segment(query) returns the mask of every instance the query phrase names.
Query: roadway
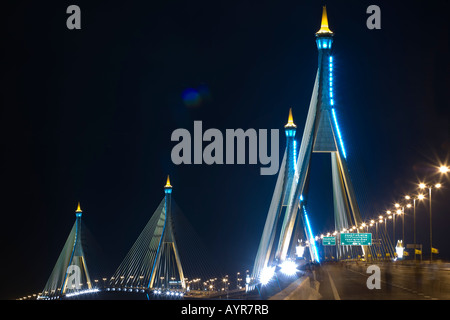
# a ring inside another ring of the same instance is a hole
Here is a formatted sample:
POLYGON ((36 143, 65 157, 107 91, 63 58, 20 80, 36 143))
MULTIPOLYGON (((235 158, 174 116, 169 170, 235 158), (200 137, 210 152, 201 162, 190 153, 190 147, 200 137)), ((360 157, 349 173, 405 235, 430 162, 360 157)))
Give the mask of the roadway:
POLYGON ((320 283, 319 292, 323 300, 450 300, 450 269, 448 265, 441 265, 437 264, 416 266, 412 265, 403 265, 396 263, 373 263, 380 267, 380 289, 369 289, 367 286, 367 280, 373 273, 366 273, 368 267, 371 263, 329 263, 323 264, 314 271, 316 279, 320 283))

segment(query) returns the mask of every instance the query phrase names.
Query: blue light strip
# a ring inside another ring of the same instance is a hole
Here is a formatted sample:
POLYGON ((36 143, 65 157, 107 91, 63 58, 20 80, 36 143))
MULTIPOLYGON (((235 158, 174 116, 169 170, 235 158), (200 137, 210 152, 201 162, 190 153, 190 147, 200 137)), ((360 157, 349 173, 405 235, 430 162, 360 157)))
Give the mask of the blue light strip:
POLYGON ((346 153, 343 142, 339 128, 334 108, 332 108, 332 113, 335 124, 335 125, 337 129, 338 136, 342 150, 345 159, 346 157, 346 153))
POLYGON ((309 220, 307 215, 306 210, 304 206, 302 206, 303 209, 306 222, 310 240, 310 244, 312 247, 315 254, 315 259, 319 264, 320 262, 319 257, 317 249, 315 242, 314 236, 313 236, 309 220))
POLYGON ((296 167, 297 153, 297 149, 296 151, 297 145, 296 140, 293 140, 293 160, 294 168, 296 171, 296 167))
MULTIPOLYGON (((333 58, 331 55, 329 58, 329 78, 330 82, 329 84, 330 104, 332 106, 334 106, 333 91, 333 72, 332 74, 333 68, 333 58)), ((337 129, 338 136, 344 158, 346 158, 346 153, 344 145, 340 131, 338 124, 337 119, 334 108, 332 108, 332 113, 335 125, 337 129)))
POLYGON ((333 60, 331 56, 329 58, 329 85, 330 101, 330 105, 334 106, 334 102, 332 98, 333 96, 333 87, 332 89, 333 81, 333 60))

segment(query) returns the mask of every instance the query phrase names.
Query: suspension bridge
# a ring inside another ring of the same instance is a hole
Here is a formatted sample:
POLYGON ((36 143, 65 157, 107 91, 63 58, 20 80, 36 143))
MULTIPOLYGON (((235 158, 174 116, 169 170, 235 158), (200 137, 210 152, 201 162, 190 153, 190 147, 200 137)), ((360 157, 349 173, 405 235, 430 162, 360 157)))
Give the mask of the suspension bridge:
MULTIPOLYGON (((318 65, 307 115, 300 141, 296 140, 298 126, 294 123, 293 110, 289 110, 288 121, 285 126, 286 146, 270 204, 266 214, 260 216, 265 222, 252 268, 245 275, 237 276, 235 285, 230 289, 230 279, 218 270, 208 258, 208 254, 172 197, 173 187, 168 176, 164 189, 164 197, 158 205, 132 246, 114 273, 100 279, 91 279, 89 272, 90 264, 83 250, 83 237, 82 210, 79 202, 75 212, 75 222, 53 270, 43 289, 35 298, 45 300, 60 299, 101 294, 108 299, 116 296, 149 299, 216 299, 225 295, 240 298, 268 298, 294 285, 301 287, 305 281, 295 282, 307 276, 334 289, 321 294, 336 298, 335 284, 330 274, 340 272, 337 268, 311 272, 311 265, 318 268, 326 262, 371 262, 388 263, 406 256, 404 239, 398 241, 387 227, 387 219, 395 219, 395 215, 376 217, 368 222, 362 215, 348 167, 347 155, 338 121, 338 110, 333 72, 335 62, 332 52, 334 34, 329 27, 327 13, 324 6, 320 29, 314 34, 318 51, 318 65), (308 199, 317 196, 309 192, 308 184, 312 178, 310 167, 316 152, 330 155, 334 223, 329 232, 319 234, 316 226, 311 225, 310 217, 316 213, 308 205, 308 199), (320 278, 326 273, 331 277, 320 278)), ((419 251, 414 244, 414 255, 419 251)))

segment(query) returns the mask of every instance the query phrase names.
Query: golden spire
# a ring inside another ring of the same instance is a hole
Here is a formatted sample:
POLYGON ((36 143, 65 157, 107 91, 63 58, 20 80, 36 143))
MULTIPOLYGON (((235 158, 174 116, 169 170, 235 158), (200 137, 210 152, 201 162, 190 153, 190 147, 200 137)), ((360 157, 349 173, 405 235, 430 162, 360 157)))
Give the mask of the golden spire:
POLYGON ((322 16, 321 27, 319 31, 315 33, 317 34, 315 35, 326 34, 333 34, 333 32, 329 29, 327 15, 326 6, 323 6, 323 11, 322 16))
POLYGON ((81 213, 82 211, 80 206, 80 202, 78 202, 78 204, 77 208, 75 212, 77 213, 81 213))
POLYGON ((289 113, 288 122, 285 126, 285 128, 291 127, 296 128, 296 126, 293 121, 292 110, 292 108, 290 108, 289 113))
POLYGON ((166 188, 172 188, 172 186, 170 184, 170 179, 168 174, 167 179, 167 181, 165 186, 163 187, 166 188))

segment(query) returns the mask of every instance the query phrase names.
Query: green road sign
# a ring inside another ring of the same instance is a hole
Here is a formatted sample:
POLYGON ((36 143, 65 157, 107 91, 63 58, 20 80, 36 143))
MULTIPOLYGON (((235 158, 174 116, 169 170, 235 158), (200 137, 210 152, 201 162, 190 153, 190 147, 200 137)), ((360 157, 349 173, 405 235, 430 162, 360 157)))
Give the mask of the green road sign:
POLYGON ((370 233, 341 233, 340 236, 340 241, 341 245, 371 245, 372 243, 372 234, 370 233))
POLYGON ((332 246, 336 245, 336 238, 334 237, 323 237, 322 242, 323 245, 328 245, 332 246))

